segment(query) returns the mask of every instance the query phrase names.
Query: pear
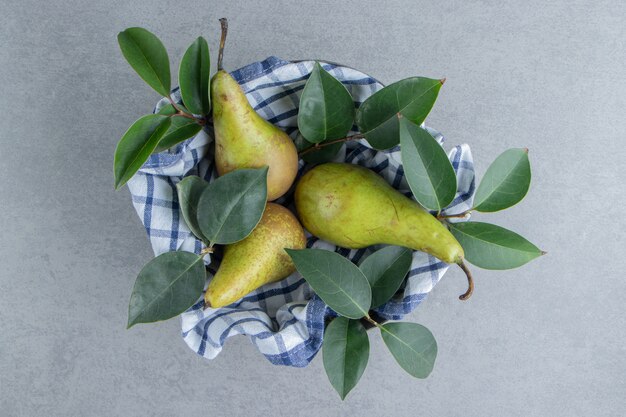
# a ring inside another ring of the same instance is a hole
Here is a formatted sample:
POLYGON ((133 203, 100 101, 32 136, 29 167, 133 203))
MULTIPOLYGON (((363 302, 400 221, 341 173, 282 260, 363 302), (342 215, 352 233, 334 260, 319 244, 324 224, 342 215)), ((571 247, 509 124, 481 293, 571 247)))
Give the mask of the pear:
POLYGON ((315 167, 306 173, 298 182, 295 192, 295 201, 298 214, 303 226, 313 235, 342 247, 353 249, 362 248, 377 244, 385 244, 401 246, 428 253, 447 263, 456 263, 463 269, 468 277, 470 288, 460 299, 467 299, 471 294, 473 285, 469 271, 464 263, 464 251, 460 244, 443 224, 417 203, 393 188, 380 176, 368 169, 357 165, 344 163, 326 163, 315 167))
POLYGON ((293 183, 298 169, 298 155, 294 142, 284 131, 264 119, 252 108, 239 84, 222 67, 223 49, 227 31, 227 19, 220 19, 222 26, 222 36, 218 61, 218 71, 214 76, 211 83, 211 92, 213 120, 215 139, 215 160, 218 174, 222 175, 240 168, 259 168, 265 166, 269 167, 267 182, 267 201, 273 201, 287 192, 293 183))
POLYGON ((263 285, 283 279, 295 271, 295 266, 287 253, 284 249, 303 249, 306 245, 306 240, 303 229, 297 219, 289 210, 278 204, 268 203, 259 223, 249 236, 238 242, 226 246, 221 264, 216 274, 209 284, 205 296, 205 307, 219 308, 230 304, 263 285))

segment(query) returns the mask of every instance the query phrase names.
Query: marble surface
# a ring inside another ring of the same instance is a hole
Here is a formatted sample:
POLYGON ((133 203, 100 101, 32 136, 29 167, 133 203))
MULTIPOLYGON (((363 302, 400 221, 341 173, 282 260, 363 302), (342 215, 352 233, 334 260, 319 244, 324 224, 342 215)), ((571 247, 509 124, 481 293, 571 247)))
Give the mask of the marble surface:
POLYGON ((626 4, 622 1, 355 1, 157 1, 0 0, 0 176, 0 416, 46 416, 382 416, 623 416, 626 411, 625 237, 626 81, 626 4), (125 330, 128 298, 137 272, 152 255, 145 233, 132 207, 127 190, 113 191, 112 161, 115 144, 130 123, 151 109, 158 98, 131 70, 117 49, 116 34, 128 26, 144 26, 161 36, 176 66, 187 45, 201 33, 216 52, 219 16, 229 17, 230 29, 225 65, 231 70, 273 54, 288 59, 319 58, 359 68, 386 83, 414 75, 448 78, 428 122, 446 135, 448 145, 470 143, 480 176, 497 155, 509 147, 529 147, 533 173, 531 192, 521 204, 505 212, 476 217, 514 229, 548 251, 548 255, 517 270, 498 272, 475 270, 476 292, 468 303, 456 300, 466 285, 461 271, 451 271, 411 318, 429 327, 438 339, 439 354, 433 374, 426 380, 413 380, 396 365, 377 334, 373 334, 370 363, 359 385, 342 404, 325 377, 320 354, 306 370, 271 366, 243 336, 229 341, 221 355, 211 363, 196 356, 180 339, 179 320, 125 330))

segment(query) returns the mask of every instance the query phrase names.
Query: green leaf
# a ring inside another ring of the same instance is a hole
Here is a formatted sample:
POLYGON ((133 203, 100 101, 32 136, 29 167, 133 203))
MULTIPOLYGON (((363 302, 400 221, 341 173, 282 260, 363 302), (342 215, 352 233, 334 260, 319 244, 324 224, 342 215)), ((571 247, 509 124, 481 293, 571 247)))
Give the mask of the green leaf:
POLYGON ((369 97, 359 108, 356 115, 356 122, 361 132, 366 138, 372 147, 380 150, 390 148, 398 144, 400 140, 399 125, 397 116, 399 112, 407 119, 420 126, 432 108, 436 100, 443 81, 439 80, 420 77, 412 77, 390 84, 369 97))
POLYGON ((203 235, 213 244, 230 244, 243 239, 251 233, 260 220, 265 209, 267 196, 267 178, 268 166, 257 169, 238 169, 220 177, 211 183, 202 194, 198 203, 198 224, 203 235))
POLYGON ((305 162, 319 164, 334 161, 337 155, 343 144, 341 143, 336 143, 329 145, 325 146, 320 149, 303 155, 302 158, 305 162))
POLYGON ((490 165, 481 181, 474 198, 474 206, 476 210, 483 212, 494 212, 508 208, 516 204, 523 199, 529 189, 531 178, 531 172, 527 149, 509 149, 503 153, 490 165))
POLYGON ((318 249, 307 249, 299 250, 285 249, 294 262, 298 271, 305 279, 319 297, 331 308, 340 315, 349 318, 358 319, 367 315, 371 301, 371 290, 367 279, 355 264, 342 256, 334 252, 318 249))
POLYGON ((305 150, 306 149, 313 147, 313 144, 312 144, 305 139, 299 131, 294 139, 294 143, 298 152, 299 153, 305 150))
POLYGON ((466 260, 473 264, 484 269, 502 270, 516 268, 545 253, 521 236, 509 230, 492 224, 479 222, 465 222, 461 223, 448 224, 452 233, 464 249, 466 260))
POLYGON ((146 83, 161 95, 168 97, 171 89, 171 80, 169 58, 166 49, 160 40, 153 34, 145 29, 137 27, 129 28, 118 34, 118 42, 123 55, 131 66, 146 83))
POLYGON ((198 211, 197 210, 200 197, 204 191, 209 187, 209 183, 197 176, 190 176, 185 178, 176 185, 179 203, 181 212, 186 223, 194 235, 205 242, 207 244, 209 243, 202 233, 198 224, 197 215, 198 211))
POLYGON ((177 316, 194 304, 202 294, 205 281, 205 269, 202 257, 189 252, 166 252, 153 259, 143 267, 136 280, 130 300, 129 307, 128 328, 138 323, 147 323, 164 320, 177 316))
POLYGON ((170 117, 153 114, 144 116, 137 120, 122 137, 118 143, 115 151, 114 162, 115 188, 117 189, 126 183, 142 166, 156 147, 162 137, 168 129, 171 123, 170 117))
POLYGON ((337 317, 330 322, 325 331, 323 345, 323 360, 325 371, 332 385, 343 400, 346 396, 357 384, 367 366, 369 355, 369 340, 366 330, 360 322, 342 317, 337 317))
POLYGON ((193 120, 185 117, 175 116, 171 118, 171 124, 165 135, 160 140, 153 153, 157 153, 162 152, 194 136, 203 129, 202 127, 193 120))
POLYGON ((345 86, 326 71, 317 61, 301 95, 298 114, 298 128, 306 140, 313 143, 318 143, 327 140, 345 137, 352 127, 354 119, 355 107, 353 99, 345 86))
POLYGON ((171 104, 166 104, 156 113, 160 115, 165 115, 170 116, 178 112, 177 111, 171 104))
POLYGON ((415 198, 422 206, 432 210, 440 211, 452 202, 455 196, 457 188, 457 179, 453 168, 444 150, 434 138, 425 130, 402 117, 400 121, 401 154, 405 175, 415 198))
MULTIPOLYGON (((166 104, 156 113, 159 114, 166 115, 170 116, 173 115, 178 112, 177 111, 172 105, 173 104, 166 104)), ((181 109, 183 111, 187 113, 191 113, 182 105, 183 104, 177 103, 177 107, 181 109)))
POLYGON ((416 323, 402 322, 395 322, 382 325, 381 333, 384 342, 400 366, 408 373, 414 377, 419 378, 426 378, 432 371, 437 354, 437 344, 435 339, 431 332, 425 327, 416 323))
POLYGON ((198 37, 189 47, 182 58, 179 69, 179 80, 181 96, 185 105, 193 114, 204 115, 208 114, 210 110, 209 85, 210 81, 210 60, 208 44, 203 37, 198 37))
POLYGON ((397 246, 388 246, 377 251, 370 255, 363 261, 359 267, 368 280, 372 290, 372 299, 371 308, 375 308, 387 302, 397 291, 400 287, 410 268, 412 260, 412 251, 406 248, 397 246))

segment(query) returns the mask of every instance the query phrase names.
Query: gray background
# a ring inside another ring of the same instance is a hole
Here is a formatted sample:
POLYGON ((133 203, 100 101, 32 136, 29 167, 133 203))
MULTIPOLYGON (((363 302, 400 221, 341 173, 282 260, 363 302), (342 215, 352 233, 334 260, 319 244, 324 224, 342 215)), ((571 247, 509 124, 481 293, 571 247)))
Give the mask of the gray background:
POLYGON ((626 59, 626 7, 623 1, 385 1, 262 1, 184 2, 136 0, 91 2, 82 0, 1 2, 0 25, 0 208, 0 416, 139 416, 234 415, 315 416, 319 415, 554 416, 623 416, 626 412, 626 352, 624 222, 626 59), (219 358, 208 363, 189 350, 179 336, 179 320, 125 330, 128 298, 137 272, 152 255, 145 233, 132 207, 127 189, 113 192, 112 155, 117 140, 131 122, 150 110, 158 98, 132 71, 122 58, 114 36, 128 26, 145 26, 163 38, 176 66, 187 45, 201 33, 215 50, 222 15, 231 19, 226 65, 230 70, 274 54, 287 59, 322 58, 358 68, 388 83, 414 74, 448 79, 428 123, 445 133, 449 144, 470 143, 479 176, 499 153, 510 147, 529 147, 534 176, 531 191, 522 204, 500 214, 478 216, 522 233, 550 254, 517 270, 497 272, 475 270, 476 294, 465 304, 455 299, 466 287, 461 271, 451 271, 412 318, 433 330, 440 347, 435 370, 427 380, 414 380, 399 369, 374 333, 370 363, 357 389, 341 404, 325 377, 320 354, 306 370, 271 366, 243 336, 230 340, 219 358))

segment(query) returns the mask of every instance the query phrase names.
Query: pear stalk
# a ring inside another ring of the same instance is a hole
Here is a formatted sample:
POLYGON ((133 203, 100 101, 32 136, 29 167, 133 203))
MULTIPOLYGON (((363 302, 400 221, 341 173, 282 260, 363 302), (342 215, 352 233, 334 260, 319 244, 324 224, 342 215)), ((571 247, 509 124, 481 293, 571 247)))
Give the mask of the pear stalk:
POLYGON ((474 286, 473 278, 471 272, 467 266, 464 262, 460 262, 459 264, 458 262, 459 267, 463 270, 466 275, 468 282, 468 288, 465 293, 459 296, 459 300, 465 301, 470 298, 473 292, 474 286))
POLYGON ((218 71, 223 70, 222 61, 223 63, 223 53, 228 30, 228 22, 226 18, 221 18, 219 19, 221 26, 221 36, 218 55, 217 67, 218 71))

